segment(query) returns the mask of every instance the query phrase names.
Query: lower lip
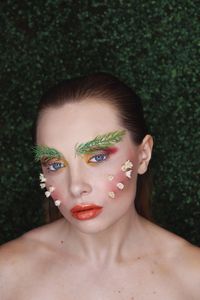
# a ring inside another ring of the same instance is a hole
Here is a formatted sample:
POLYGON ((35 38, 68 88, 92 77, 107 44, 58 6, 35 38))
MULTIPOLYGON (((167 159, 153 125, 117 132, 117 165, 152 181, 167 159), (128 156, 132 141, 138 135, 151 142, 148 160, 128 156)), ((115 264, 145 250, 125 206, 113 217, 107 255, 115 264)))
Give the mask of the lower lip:
POLYGON ((80 220, 87 220, 92 219, 96 217, 101 213, 102 209, 103 208, 94 208, 92 209, 80 211, 72 212, 72 216, 77 219, 80 220))

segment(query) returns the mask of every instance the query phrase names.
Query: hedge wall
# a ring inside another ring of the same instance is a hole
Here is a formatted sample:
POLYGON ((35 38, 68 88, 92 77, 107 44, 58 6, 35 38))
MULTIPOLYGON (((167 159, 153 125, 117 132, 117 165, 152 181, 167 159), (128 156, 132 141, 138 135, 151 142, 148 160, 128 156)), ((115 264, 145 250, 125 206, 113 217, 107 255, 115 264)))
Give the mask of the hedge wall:
POLYGON ((200 165, 199 155, 200 137, 200 104, 198 92, 199 86, 199 56, 200 48, 198 15, 200 11, 198 2, 190 0, 156 0, 118 0, 112 1, 94 0, 70 1, 52 0, 35 1, 25 0, 7 0, 0 3, 0 17, 1 39, 0 51, 1 117, 1 179, 0 242, 3 243, 20 235, 24 232, 43 223, 42 196, 38 187, 38 177, 39 167, 34 164, 31 149, 32 145, 30 131, 39 98, 43 91, 59 80, 98 71, 106 71, 118 76, 134 88, 137 93, 142 97, 146 116, 150 131, 155 138, 155 145, 152 165, 154 176, 154 186, 153 208, 155 220, 161 225, 200 246, 200 189, 199 185, 200 165))

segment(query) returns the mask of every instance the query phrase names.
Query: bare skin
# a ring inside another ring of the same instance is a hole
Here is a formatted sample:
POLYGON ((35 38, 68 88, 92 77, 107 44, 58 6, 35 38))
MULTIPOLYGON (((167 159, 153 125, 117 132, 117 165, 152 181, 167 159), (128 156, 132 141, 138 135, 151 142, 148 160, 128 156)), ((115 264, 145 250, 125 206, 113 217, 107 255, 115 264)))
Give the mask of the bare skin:
POLYGON ((136 192, 136 186, 137 176, 146 172, 151 155, 153 142, 151 136, 147 135, 140 146, 133 144, 128 131, 121 142, 116 144, 117 150, 102 162, 94 162, 94 156, 91 163, 88 158, 75 155, 75 144, 89 141, 98 135, 124 129, 121 125, 115 110, 108 105, 92 101, 87 103, 83 102, 77 104, 67 105, 60 108, 48 108, 39 119, 37 138, 38 145, 43 145, 56 149, 61 153, 67 163, 62 165, 59 170, 53 170, 53 162, 50 167, 41 166, 47 180, 46 184, 55 187, 52 197, 53 201, 60 200, 62 204, 59 208, 63 216, 60 220, 33 230, 19 238, 4 245, 0 249, 0 300, 7 300, 77 300, 115 300, 119 299, 132 300, 161 300, 199 300, 200 290, 200 250, 183 239, 157 226, 138 215, 134 208, 133 200, 136 192), (70 212, 71 208, 80 203, 91 203, 102 206, 103 210, 98 216, 88 220, 78 220, 70 212), (133 164, 132 177, 128 178, 122 174, 121 167, 126 160, 130 160, 133 164), (119 178, 124 184, 124 189, 120 190, 116 188, 119 178), (108 193, 114 189, 117 196, 113 199, 109 198, 108 193), (114 175, 113 182, 108 182, 107 175, 114 175))
POLYGON ((51 224, 33 230, 16 240, 2 246, 0 252, 0 299, 5 300, 18 300, 35 299, 39 300, 48 299, 70 300, 81 299, 85 300, 102 299, 163 299, 178 300, 199 299, 200 291, 200 250, 182 239, 150 223, 142 218, 138 217, 138 233, 135 237, 126 232, 126 242, 117 249, 109 242, 106 248, 104 242, 98 249, 97 253, 93 253, 89 247, 80 253, 76 241, 66 236, 66 221, 62 219, 51 224))

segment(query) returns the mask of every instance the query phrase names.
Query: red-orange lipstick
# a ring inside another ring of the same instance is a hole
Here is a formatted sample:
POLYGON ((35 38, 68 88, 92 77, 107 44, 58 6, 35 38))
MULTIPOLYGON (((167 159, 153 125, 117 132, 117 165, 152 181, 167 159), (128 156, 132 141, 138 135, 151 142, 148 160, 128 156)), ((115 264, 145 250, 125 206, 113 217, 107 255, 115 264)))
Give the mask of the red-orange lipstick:
POLYGON ((71 213, 73 217, 79 220, 88 220, 94 218, 100 214, 103 208, 104 207, 93 204, 80 204, 75 206, 71 209, 71 213))

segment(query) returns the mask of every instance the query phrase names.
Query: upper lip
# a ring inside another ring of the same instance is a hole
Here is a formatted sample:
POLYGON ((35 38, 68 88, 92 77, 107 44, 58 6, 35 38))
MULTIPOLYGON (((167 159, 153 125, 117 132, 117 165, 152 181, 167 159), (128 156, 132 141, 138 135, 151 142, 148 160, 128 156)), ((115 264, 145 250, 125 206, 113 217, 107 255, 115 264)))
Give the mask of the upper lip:
POLYGON ((89 204, 85 203, 87 204, 81 204, 74 206, 71 210, 72 213, 86 210, 95 209, 100 209, 103 207, 95 204, 89 204))

